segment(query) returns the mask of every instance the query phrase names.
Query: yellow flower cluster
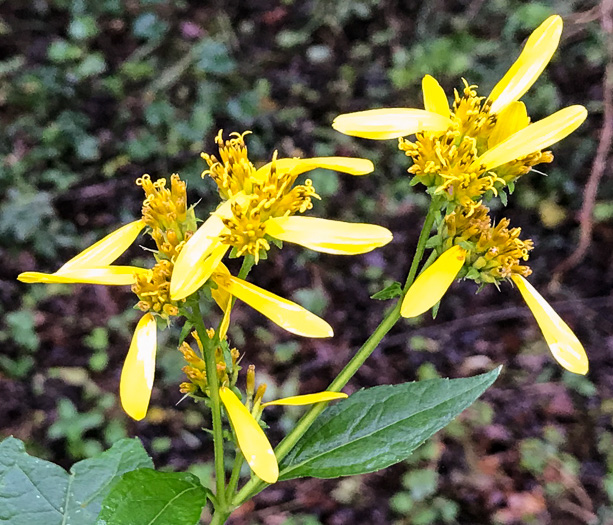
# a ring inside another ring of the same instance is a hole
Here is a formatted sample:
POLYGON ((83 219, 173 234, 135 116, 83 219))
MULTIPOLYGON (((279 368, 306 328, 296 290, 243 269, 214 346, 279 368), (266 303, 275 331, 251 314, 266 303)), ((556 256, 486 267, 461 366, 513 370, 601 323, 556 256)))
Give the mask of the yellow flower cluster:
POLYGON ((482 205, 473 210, 461 208, 445 217, 441 236, 445 239, 443 250, 457 244, 461 246, 467 251, 467 255, 464 266, 464 275, 458 276, 474 280, 478 283, 487 284, 491 283, 496 284, 515 275, 529 276, 532 272, 528 266, 522 265, 520 261, 528 261, 529 253, 533 248, 533 242, 529 239, 524 241, 519 238, 521 228, 508 228, 510 221, 505 218, 499 221, 497 225, 492 225, 489 209, 482 205))
POLYGON ((216 183, 223 202, 187 243, 175 262, 176 268, 171 283, 171 297, 176 300, 189 296, 201 287, 213 273, 231 246, 237 255, 251 254, 258 263, 261 252, 270 249, 270 242, 275 240, 295 243, 320 252, 347 255, 365 253, 390 242, 393 236, 386 228, 369 224, 357 224, 310 217, 295 217, 296 213, 302 213, 312 208, 311 198, 318 198, 310 180, 300 185, 294 185, 299 175, 317 168, 331 169, 354 175, 368 174, 374 169, 372 163, 366 159, 342 157, 323 157, 306 159, 292 158, 278 158, 275 151, 270 162, 257 169, 249 160, 243 134, 233 133, 229 140, 224 141, 221 132, 217 137, 219 157, 202 154, 210 169, 203 171, 203 176, 210 175, 216 183))
MULTIPOLYGON (((262 410, 269 405, 303 405, 340 399, 347 395, 329 391, 262 403, 266 385, 256 388, 254 367, 248 367, 244 402, 238 397, 239 350, 229 347, 226 336, 235 299, 240 299, 292 334, 311 337, 332 337, 331 325, 304 308, 233 275, 222 262, 228 251, 258 263, 274 243, 289 242, 323 253, 349 255, 365 253, 391 242, 392 232, 378 225, 349 223, 302 215, 313 208, 313 199, 320 199, 310 178, 298 183, 298 177, 319 167, 354 175, 368 174, 375 168, 368 159, 342 157, 279 158, 276 150, 259 168, 249 159, 245 133, 233 133, 225 140, 221 130, 216 138, 218 154, 201 154, 207 167, 202 174, 216 181, 221 202, 199 227, 193 207, 188 207, 185 182, 176 175, 153 182, 147 174, 135 181, 145 192, 141 218, 116 230, 68 261, 54 273, 24 272, 18 278, 24 282, 129 285, 138 298, 137 308, 144 312, 135 329, 121 374, 120 397, 125 411, 136 420, 146 417, 155 375, 157 325, 169 324, 171 316, 194 315, 203 296, 212 297, 223 313, 218 330, 208 330, 205 345, 194 332, 197 350, 184 341, 179 348, 186 363, 183 369, 188 380, 181 384, 180 391, 195 398, 210 397, 213 403, 223 403, 237 445, 255 474, 270 484, 278 479, 279 471, 274 452, 260 425, 262 410), (145 228, 155 243, 153 268, 113 265, 145 228), (207 365, 216 371, 207 377, 207 365)), ((403 297, 400 312, 405 318, 420 315, 437 304, 454 281, 463 277, 484 284, 513 281, 531 309, 555 358, 567 369, 580 374, 587 373, 588 361, 583 347, 571 330, 525 279, 532 272, 524 263, 533 247, 532 240, 520 240, 520 228, 510 228, 508 218, 494 224, 484 203, 513 189, 514 182, 537 164, 554 160, 547 148, 575 130, 587 116, 582 105, 565 108, 533 124, 520 98, 538 78, 556 50, 562 30, 562 18, 553 15, 533 32, 517 60, 486 98, 477 95, 476 87, 465 81, 461 92, 455 91, 451 108, 441 85, 427 74, 422 83, 425 109, 405 108, 379 109, 337 116, 332 127, 346 134, 379 140, 398 138, 400 148, 413 162, 408 170, 414 182, 424 184, 439 207, 436 218, 437 232, 428 243, 438 257, 420 274, 403 297)))
POLYGON ((433 77, 426 75, 422 82, 425 109, 405 108, 377 109, 337 116, 333 128, 349 135, 380 140, 399 138, 399 147, 414 161, 409 170, 416 182, 424 183, 432 197, 441 200, 444 217, 438 219, 439 231, 430 244, 440 256, 420 274, 403 298, 401 313, 405 318, 420 315, 437 304, 456 278, 469 278, 481 283, 498 283, 507 279, 515 283, 534 314, 554 356, 564 367, 576 373, 585 374, 588 369, 588 359, 581 344, 569 328, 524 278, 532 272, 519 261, 526 261, 533 246, 531 240, 521 241, 519 228, 509 229, 509 220, 503 219, 494 227, 488 209, 481 203, 498 195, 507 188, 512 191, 515 180, 539 163, 553 161, 552 153, 543 150, 567 136, 585 121, 588 112, 581 106, 567 107, 535 123, 531 123, 524 104, 519 100, 538 78, 557 49, 563 26, 560 16, 550 16, 531 34, 518 58, 487 98, 479 97, 474 86, 465 81, 461 96, 456 90, 451 109, 443 89, 433 77), (414 142, 403 138, 415 134, 414 142))

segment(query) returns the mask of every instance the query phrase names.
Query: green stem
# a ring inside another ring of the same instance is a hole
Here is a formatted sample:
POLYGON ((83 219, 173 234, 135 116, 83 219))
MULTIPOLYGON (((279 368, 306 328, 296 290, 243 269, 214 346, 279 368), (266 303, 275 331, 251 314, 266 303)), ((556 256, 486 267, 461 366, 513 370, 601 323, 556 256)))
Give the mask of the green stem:
MULTIPOLYGON (((430 234, 437 213, 440 208, 440 204, 436 198, 431 203, 419 237, 415 253, 403 290, 403 296, 399 297, 394 307, 389 311, 376 329, 327 389, 331 391, 339 391, 344 387, 375 349, 384 337, 400 318, 400 312, 403 298, 415 279, 419 265, 425 250, 425 246, 430 234)), ((286 437, 280 443, 275 450, 275 454, 279 462, 283 459, 326 407, 327 403, 318 403, 310 408, 286 437)), ((232 505, 239 505, 246 501, 265 488, 266 483, 254 477, 245 485, 232 501, 232 505)))
POLYGON ((218 501, 218 505, 217 509, 226 510, 225 480, 225 475, 223 445, 223 437, 221 415, 221 403, 219 393, 219 383, 217 373, 217 366, 215 356, 215 348, 211 345, 197 302, 194 311, 194 317, 192 320, 204 349, 204 357, 206 368, 207 381, 211 403, 212 423, 213 429, 215 466, 216 478, 216 496, 218 501))
POLYGON ((242 468, 244 457, 240 450, 237 449, 234 463, 233 468, 228 485, 226 491, 226 496, 227 500, 231 500, 234 495, 239 481, 241 468, 242 468))
POLYGON ((216 510, 211 521, 209 525, 221 525, 225 524, 231 512, 232 511, 226 511, 216 510))

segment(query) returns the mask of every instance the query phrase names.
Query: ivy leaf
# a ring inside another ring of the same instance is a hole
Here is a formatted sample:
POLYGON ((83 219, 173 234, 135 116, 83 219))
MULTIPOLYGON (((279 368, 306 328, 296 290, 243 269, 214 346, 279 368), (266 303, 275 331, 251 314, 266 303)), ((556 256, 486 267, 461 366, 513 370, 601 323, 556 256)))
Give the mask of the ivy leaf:
POLYGON ((397 297, 401 296, 403 292, 402 289, 401 283, 397 282, 394 282, 382 290, 376 293, 370 297, 371 299, 384 300, 388 300, 397 297))
POLYGON ((373 472, 404 460, 424 441, 445 426, 478 398, 498 377, 501 367, 490 372, 470 378, 454 379, 438 379, 394 385, 385 385, 361 390, 324 411, 280 464, 280 480, 287 480, 307 476, 322 478, 329 478, 373 472))
POLYGON ((210 491, 202 486, 198 478, 191 473, 161 472, 145 468, 126 473, 104 500, 96 525, 197 525, 210 491))
POLYGON ((110 449, 97 456, 75 463, 69 474, 61 467, 50 462, 28 455, 22 441, 9 437, 0 444, 0 523, 15 525, 30 525, 34 524, 57 525, 75 524, 82 525, 93 525, 100 510, 102 501, 123 474, 134 469, 152 466, 152 462, 138 439, 124 439, 119 441, 110 449))

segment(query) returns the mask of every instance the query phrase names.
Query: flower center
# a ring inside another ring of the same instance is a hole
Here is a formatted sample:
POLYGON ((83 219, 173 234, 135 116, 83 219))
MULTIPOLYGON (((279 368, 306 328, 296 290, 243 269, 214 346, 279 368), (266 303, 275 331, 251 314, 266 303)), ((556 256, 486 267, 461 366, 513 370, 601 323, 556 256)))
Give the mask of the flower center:
POLYGON ((319 198, 309 178, 303 184, 294 186, 297 176, 293 159, 277 160, 276 150, 270 163, 257 170, 249 160, 247 148, 244 141, 245 134, 231 133, 231 139, 223 142, 221 131, 216 140, 219 148, 219 158, 206 154, 201 155, 210 167, 202 173, 208 175, 217 183, 220 195, 225 200, 233 199, 231 207, 231 216, 221 219, 228 230, 220 235, 222 242, 235 248, 237 257, 247 253, 254 256, 257 262, 261 251, 270 250, 270 244, 266 238, 265 223, 269 218, 287 216, 307 212, 312 206, 311 198, 319 198))

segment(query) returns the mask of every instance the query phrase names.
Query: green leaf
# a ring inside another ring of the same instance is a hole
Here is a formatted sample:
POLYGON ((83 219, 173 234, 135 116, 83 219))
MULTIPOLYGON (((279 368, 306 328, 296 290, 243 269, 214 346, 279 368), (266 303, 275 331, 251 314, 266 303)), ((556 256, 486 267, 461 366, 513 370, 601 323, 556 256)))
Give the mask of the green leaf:
POLYGON ((388 300, 402 295, 402 287, 400 282, 394 282, 382 290, 374 294, 370 297, 371 299, 384 300, 388 300))
POLYGON ((404 460, 424 441, 445 426, 478 398, 498 377, 501 367, 490 372, 470 378, 456 379, 439 379, 401 384, 380 386, 361 390, 348 398, 325 410, 280 464, 280 479, 285 480, 307 476, 322 478, 328 478, 372 472, 404 460))
POLYGON ((152 466, 151 460, 138 439, 124 439, 117 442, 112 448, 96 457, 80 461, 73 466, 69 474, 61 467, 50 462, 28 455, 22 441, 9 437, 0 444, 0 522, 15 525, 30 525, 38 523, 49 525, 65 525, 71 523, 81 525, 93 525, 104 498, 123 474, 133 469, 152 466))
POLYGON ((196 525, 199 521, 204 506, 210 491, 203 487, 195 475, 187 473, 159 472, 151 469, 140 469, 124 475, 104 501, 102 510, 98 516, 97 525, 196 525))

